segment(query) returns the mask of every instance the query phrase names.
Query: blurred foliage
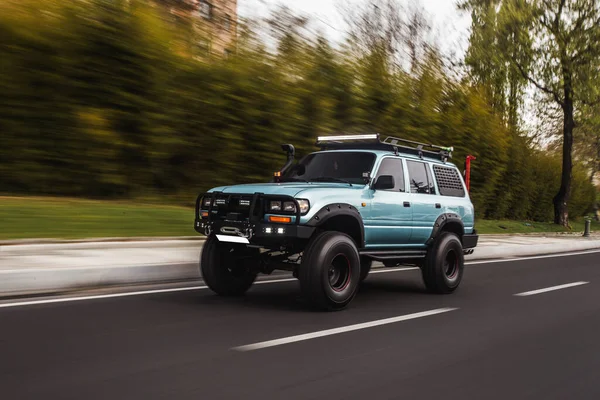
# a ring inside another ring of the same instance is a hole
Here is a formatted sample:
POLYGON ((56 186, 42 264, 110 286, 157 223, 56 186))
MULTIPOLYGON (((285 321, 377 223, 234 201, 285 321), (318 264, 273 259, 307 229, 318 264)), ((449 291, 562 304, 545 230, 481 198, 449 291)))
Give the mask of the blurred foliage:
MULTIPOLYGON (((472 197, 480 217, 546 220, 552 217, 552 197, 560 185, 560 158, 536 150, 522 137, 514 134, 480 88, 451 78, 435 48, 424 46, 422 52, 410 51, 409 70, 394 67, 389 46, 378 45, 354 51, 350 45, 337 50, 322 37, 309 38, 301 32, 307 21, 284 10, 271 26, 275 33, 265 40, 249 23, 240 26, 237 52, 227 59, 199 57, 192 45, 184 45, 187 28, 177 25, 165 10, 140 0, 6 0, 0 4, 0 136, 0 192, 33 195, 54 195, 112 199, 144 197, 166 197, 190 205, 198 193, 218 185, 267 181, 286 159, 278 144, 294 142, 301 156, 317 149, 313 145, 317 135, 344 132, 377 132, 456 147, 455 162, 461 167, 466 154, 474 154, 472 197)), ((583 170, 574 171, 572 215, 588 212, 596 194, 583 170)))

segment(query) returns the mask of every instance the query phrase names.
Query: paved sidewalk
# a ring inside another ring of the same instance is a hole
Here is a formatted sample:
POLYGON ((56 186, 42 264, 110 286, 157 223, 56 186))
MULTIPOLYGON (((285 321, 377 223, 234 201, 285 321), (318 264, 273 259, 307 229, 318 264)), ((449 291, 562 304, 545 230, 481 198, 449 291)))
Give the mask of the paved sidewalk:
MULTIPOLYGON (((99 288, 112 285, 126 285, 193 280, 199 278, 198 263, 203 241, 184 238, 176 240, 153 240, 114 242, 114 241, 43 244, 0 245, 0 297, 49 292, 57 292, 85 288, 99 288)), ((600 249, 600 237, 584 238, 575 235, 555 236, 514 236, 490 235, 480 237, 480 242, 473 255, 467 256, 467 260, 506 258, 595 249, 600 249)))

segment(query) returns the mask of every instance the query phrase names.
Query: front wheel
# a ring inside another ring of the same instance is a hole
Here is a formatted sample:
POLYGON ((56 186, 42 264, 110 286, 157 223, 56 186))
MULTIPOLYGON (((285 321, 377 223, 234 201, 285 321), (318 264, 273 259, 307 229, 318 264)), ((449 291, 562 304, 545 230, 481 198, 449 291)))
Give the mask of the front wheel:
POLYGON ((254 249, 250 249, 243 245, 221 242, 215 237, 211 236, 206 241, 203 247, 200 262, 201 273, 204 281, 211 290, 219 295, 226 296, 238 296, 244 294, 252 285, 256 279, 257 273, 254 267, 257 255, 254 249))
POLYGON ((331 231, 320 233, 311 240, 304 252, 299 272, 300 285, 304 296, 312 305, 319 309, 331 311, 344 309, 352 300, 356 293, 359 282, 361 269, 359 253, 353 240, 348 235, 338 232, 331 231))
POLYGON ((422 274, 424 282, 428 290, 434 293, 446 294, 454 292, 458 287, 462 279, 464 270, 464 258, 462 244, 457 235, 449 232, 444 232, 436 239, 427 254, 422 266, 422 274))

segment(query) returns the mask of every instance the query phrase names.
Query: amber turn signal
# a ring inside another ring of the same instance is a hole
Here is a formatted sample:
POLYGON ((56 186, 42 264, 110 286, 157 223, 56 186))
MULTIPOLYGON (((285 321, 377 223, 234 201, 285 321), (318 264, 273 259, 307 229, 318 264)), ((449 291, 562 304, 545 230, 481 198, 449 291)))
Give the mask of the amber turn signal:
POLYGON ((274 216, 270 216, 269 218, 269 222, 276 223, 291 223, 291 217, 284 217, 274 216))
POLYGON ((208 217, 209 214, 208 211, 202 211, 201 213, 201 217, 205 218, 208 217))

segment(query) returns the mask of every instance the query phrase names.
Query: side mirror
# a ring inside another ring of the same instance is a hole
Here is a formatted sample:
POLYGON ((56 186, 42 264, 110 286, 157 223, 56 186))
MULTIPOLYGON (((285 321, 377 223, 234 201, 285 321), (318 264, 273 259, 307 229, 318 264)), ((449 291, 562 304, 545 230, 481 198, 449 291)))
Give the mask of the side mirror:
POLYGON ((389 190, 394 188, 395 186, 395 181, 393 176, 389 175, 382 175, 377 178, 377 179, 373 187, 374 190, 389 190))

